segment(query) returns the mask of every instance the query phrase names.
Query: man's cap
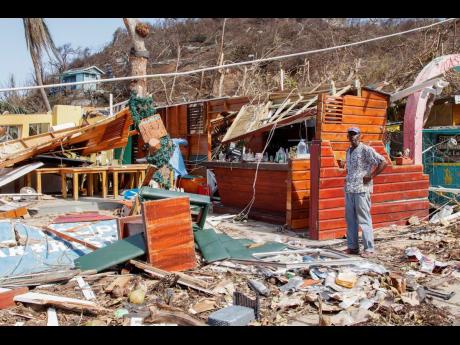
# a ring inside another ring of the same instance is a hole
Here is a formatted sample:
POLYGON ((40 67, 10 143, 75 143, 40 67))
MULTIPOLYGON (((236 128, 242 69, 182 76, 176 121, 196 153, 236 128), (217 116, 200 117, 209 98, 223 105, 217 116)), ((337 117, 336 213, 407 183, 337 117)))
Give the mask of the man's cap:
POLYGON ((357 127, 352 127, 348 128, 347 132, 354 132, 358 134, 360 134, 360 129, 357 127))

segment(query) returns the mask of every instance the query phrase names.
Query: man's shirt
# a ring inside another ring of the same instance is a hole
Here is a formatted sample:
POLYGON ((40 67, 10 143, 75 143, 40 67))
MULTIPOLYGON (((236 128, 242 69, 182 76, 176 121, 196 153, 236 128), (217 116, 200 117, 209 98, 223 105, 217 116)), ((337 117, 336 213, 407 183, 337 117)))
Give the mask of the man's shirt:
POLYGON ((345 192, 350 193, 359 193, 366 192, 373 193, 373 184, 372 180, 366 184, 363 183, 363 177, 369 176, 373 168, 378 165, 383 161, 385 161, 384 157, 377 153, 373 148, 361 143, 351 152, 351 146, 346 152, 346 164, 347 172, 345 188, 345 192))

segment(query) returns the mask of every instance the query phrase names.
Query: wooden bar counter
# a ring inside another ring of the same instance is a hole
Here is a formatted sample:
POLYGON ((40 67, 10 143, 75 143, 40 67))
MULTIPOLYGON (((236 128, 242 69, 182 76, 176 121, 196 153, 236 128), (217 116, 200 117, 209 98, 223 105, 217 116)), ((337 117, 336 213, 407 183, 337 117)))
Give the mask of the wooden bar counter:
MULTIPOLYGON (((212 169, 216 177, 222 204, 227 207, 231 207, 241 210, 251 201, 253 194, 253 186, 257 164, 256 162, 233 163, 229 162, 211 161, 202 163, 208 169, 212 169)), ((288 164, 264 162, 261 162, 258 169, 255 200, 251 210, 257 212, 280 216, 285 219, 286 215, 288 167, 288 164)))

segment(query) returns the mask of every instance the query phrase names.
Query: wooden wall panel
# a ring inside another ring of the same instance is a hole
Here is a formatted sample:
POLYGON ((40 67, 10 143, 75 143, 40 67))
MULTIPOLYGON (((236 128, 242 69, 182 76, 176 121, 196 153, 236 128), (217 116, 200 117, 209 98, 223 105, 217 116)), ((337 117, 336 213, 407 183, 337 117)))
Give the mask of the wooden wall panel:
MULTIPOLYGON (((223 168, 213 168, 219 188, 222 205, 243 209, 249 203, 253 195, 253 186, 255 169, 223 168)), ((287 190, 287 185, 288 171, 259 170, 257 178, 255 200, 252 209, 256 211, 265 212, 275 212, 286 216, 287 190)))
POLYGON ((142 213, 144 221, 149 263, 158 268, 170 271, 181 271, 196 268, 195 248, 190 210, 189 197, 181 197, 179 198, 173 198, 149 201, 142 203, 142 213))
POLYGON ((310 181, 310 159, 294 159, 289 161, 289 167, 287 184, 286 223, 289 229, 296 231, 308 229, 309 219, 310 181))
POLYGON ((321 96, 318 106, 319 111, 317 121, 317 126, 321 130, 317 136, 318 140, 313 141, 311 149, 311 177, 309 225, 311 239, 326 239, 342 237, 346 232, 344 189, 346 170, 339 168, 336 159, 344 159, 345 151, 349 146, 346 135, 346 129, 353 126, 358 126, 362 131, 362 141, 371 146, 378 152, 383 155, 389 164, 385 170, 374 181, 374 192, 371 196, 372 206, 371 211, 374 228, 396 224, 404 224, 413 214, 423 218, 428 214, 429 206, 428 197, 429 177, 423 174, 423 166, 419 165, 395 166, 391 164, 390 158, 386 152, 382 140, 384 127, 386 119, 387 96, 366 90, 361 97, 353 96, 344 96, 342 102, 342 109, 340 100, 332 99, 334 105, 324 105, 325 99, 331 99, 321 96), (325 124, 323 116, 323 109, 330 111, 325 124))

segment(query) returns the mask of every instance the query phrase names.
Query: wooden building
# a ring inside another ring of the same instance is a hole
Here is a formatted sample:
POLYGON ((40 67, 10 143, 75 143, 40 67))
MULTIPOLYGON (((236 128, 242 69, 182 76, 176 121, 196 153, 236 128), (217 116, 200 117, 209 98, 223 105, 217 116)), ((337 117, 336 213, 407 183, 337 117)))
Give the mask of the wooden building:
MULTIPOLYGON (((187 139, 189 146, 180 148, 188 169, 196 169, 200 162, 211 159, 211 141, 210 122, 222 114, 226 114, 240 111, 238 110, 250 100, 246 97, 241 97, 227 98, 204 100, 161 107, 156 109, 160 115, 165 126, 171 138, 180 138, 187 139)), ((134 154, 135 158, 140 158, 146 156, 147 151, 144 146, 141 136, 134 137, 134 154)))
MULTIPOLYGON (((388 166, 374 181, 374 192, 372 196, 372 215, 375 229, 392 224, 405 224, 410 217, 415 215, 421 218, 428 215, 429 203, 427 198, 429 183, 428 175, 423 174, 423 165, 395 165, 385 150, 383 140, 389 96, 383 93, 368 89, 362 89, 359 96, 348 91, 342 95, 329 96, 323 93, 319 95, 316 109, 316 127, 310 151, 310 159, 292 159, 287 163, 261 163, 258 168, 254 194, 253 186, 257 163, 206 162, 206 167, 214 170, 219 188, 222 205, 242 210, 255 196, 252 207, 253 215, 263 215, 274 218, 294 231, 309 231, 309 237, 313 239, 328 239, 342 237, 346 232, 344 189, 346 170, 339 167, 339 160, 345 160, 345 153, 349 145, 347 138, 347 128, 357 126, 361 129, 363 143, 372 146, 387 159, 388 166)), ((296 115, 295 121, 302 120, 302 115, 307 116, 306 112, 296 115)))

